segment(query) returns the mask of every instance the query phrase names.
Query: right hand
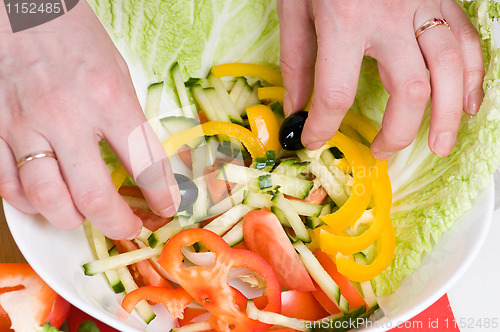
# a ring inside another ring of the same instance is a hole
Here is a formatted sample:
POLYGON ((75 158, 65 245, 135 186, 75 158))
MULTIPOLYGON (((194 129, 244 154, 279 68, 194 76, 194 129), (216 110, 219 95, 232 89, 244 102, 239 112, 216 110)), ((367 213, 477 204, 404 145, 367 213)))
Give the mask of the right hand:
POLYGON ((103 139, 108 142, 134 179, 152 163, 162 167, 148 167, 156 170, 141 178, 143 193, 153 211, 161 216, 170 217, 176 212, 180 197, 165 151, 147 123, 138 101, 125 63, 104 29, 86 2, 81 2, 67 14, 41 26, 13 34, 9 28, 6 12, 0 9, 0 30, 4 31, 0 40, 0 196, 18 209, 28 214, 40 213, 61 230, 78 227, 86 217, 107 236, 114 239, 133 238, 140 232, 142 223, 116 191, 98 147, 98 142, 103 139), (43 158, 28 162, 18 169, 16 164, 22 157, 41 151, 53 151, 58 158, 43 158), (128 141, 136 133, 140 139, 128 141))

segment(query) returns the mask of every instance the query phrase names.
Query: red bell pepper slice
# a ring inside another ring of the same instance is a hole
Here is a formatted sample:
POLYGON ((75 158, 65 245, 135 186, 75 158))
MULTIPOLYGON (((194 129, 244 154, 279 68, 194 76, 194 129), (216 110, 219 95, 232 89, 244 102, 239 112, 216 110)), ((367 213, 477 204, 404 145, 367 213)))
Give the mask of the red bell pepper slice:
POLYGON ((247 268, 257 273, 264 279, 266 286, 266 294, 268 301, 264 311, 280 312, 281 306, 281 291, 279 282, 274 272, 267 262, 260 256, 248 250, 232 249, 219 235, 204 229, 188 229, 179 233, 166 243, 158 262, 173 278, 175 278, 184 290, 213 315, 208 319, 214 329, 222 331, 263 331, 269 326, 249 318, 241 304, 240 297, 228 283, 228 273, 231 268, 247 268), (207 267, 194 266, 187 268, 183 266, 183 257, 181 249, 185 246, 190 246, 198 242, 202 242, 208 250, 216 254, 214 267, 207 267))

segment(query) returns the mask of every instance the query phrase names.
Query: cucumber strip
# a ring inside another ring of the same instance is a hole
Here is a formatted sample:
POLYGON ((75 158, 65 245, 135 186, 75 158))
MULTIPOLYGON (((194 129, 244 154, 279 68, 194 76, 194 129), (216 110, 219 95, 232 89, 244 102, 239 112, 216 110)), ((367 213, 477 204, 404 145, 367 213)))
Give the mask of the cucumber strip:
POLYGON ((293 207, 294 209, 299 215, 311 217, 318 217, 320 214, 323 208, 323 206, 302 201, 298 200, 288 200, 293 207))
POLYGON ((151 248, 155 248, 159 244, 165 243, 173 236, 181 231, 185 228, 190 226, 194 222, 189 222, 188 218, 183 216, 178 216, 174 218, 174 219, 151 234, 148 239, 148 243, 151 248))
POLYGON ((342 206, 347 201, 348 197, 344 190, 343 186, 334 176, 325 165, 314 159, 310 159, 303 151, 297 151, 297 156, 303 161, 310 161, 309 168, 310 172, 318 178, 322 185, 325 190, 332 199, 338 206, 342 206))
POLYGON ((196 101, 199 105, 200 107, 205 113, 209 121, 219 121, 218 113, 216 112, 207 95, 205 90, 199 85, 194 85, 191 89, 192 92, 196 101))
POLYGON ((247 106, 250 106, 247 101, 248 101, 252 93, 252 88, 248 85, 249 84, 245 81, 241 92, 238 98, 234 103, 237 110, 239 114, 244 114, 246 110, 245 110, 247 106))
POLYGON ((219 102, 221 103, 222 109, 229 117, 232 122, 240 123, 243 121, 228 93, 223 84, 220 78, 218 78, 213 75, 209 75, 208 81, 212 84, 215 89, 219 102))
POLYGON ((182 326, 183 327, 175 328, 171 329, 170 332, 197 332, 211 330, 212 328, 209 322, 198 322, 198 323, 194 323, 182 326))
POLYGON ((85 274, 91 276, 103 272, 116 269, 120 267, 127 266, 143 260, 152 258, 160 254, 163 247, 161 245, 156 248, 150 248, 148 247, 131 251, 111 257, 108 254, 108 257, 92 261, 83 265, 84 270, 85 274))
POLYGON ((87 241, 88 242, 94 257, 94 258, 98 258, 97 255, 95 248, 93 239, 92 234, 92 225, 88 219, 85 219, 83 223, 82 222, 82 227, 84 231, 87 241))
POLYGON ((224 107, 220 100, 219 99, 216 91, 215 88, 212 87, 208 88, 203 89, 203 90, 207 97, 213 107, 213 109, 219 121, 230 122, 230 118, 228 114, 224 111, 224 107))
POLYGON ((209 230, 217 234, 217 235, 221 236, 234 226, 237 223, 249 212, 254 209, 247 205, 240 204, 235 206, 205 226, 204 229, 209 230))
POLYGON ((272 201, 272 195, 256 192, 248 192, 244 200, 243 199, 243 204, 247 205, 254 208, 259 209, 263 207, 271 208, 273 204, 272 201))
MULTIPOLYGON (((104 234, 99 231, 92 223, 91 228, 93 243, 98 260, 108 259, 110 258, 106 241, 104 234)), ((125 289, 123 284, 119 277, 118 272, 114 269, 107 270, 103 271, 111 287, 115 293, 122 293, 125 289)), ((92 274, 87 274, 87 270, 84 265, 84 270, 86 275, 94 275, 92 274)))
POLYGON ((152 128, 155 134, 159 133, 158 132, 158 122, 160 110, 161 100, 164 83, 162 82, 152 84, 148 87, 147 98, 145 109, 145 116, 152 128))
POLYGON ((193 178, 192 180, 198 189, 198 195, 196 200, 193 206, 193 216, 194 220, 200 220, 205 218, 209 207, 209 199, 207 183, 205 175, 206 168, 210 166, 209 161, 211 161, 207 157, 208 153, 206 144, 199 147, 191 151, 192 156, 193 172, 193 178))
MULTIPOLYGON (((190 129, 199 125, 200 124, 197 120, 183 116, 169 116, 161 119, 160 121, 165 130, 166 130, 167 134, 172 135, 176 134, 185 130, 190 129)), ((204 133, 200 126, 197 129, 197 137, 188 142, 187 145, 193 148, 195 148, 204 142, 204 133)))
POLYGON ((259 176, 270 174, 271 181, 273 186, 279 185, 282 193, 302 199, 306 198, 313 185, 313 181, 307 179, 292 177, 281 174, 265 172, 266 171, 249 168, 228 163, 224 163, 216 177, 216 178, 241 184, 250 184, 254 181, 256 183, 259 176))
POLYGON ((255 105, 261 103, 261 101, 258 96, 258 89, 263 86, 258 82, 254 84, 252 88, 252 91, 246 103, 248 107, 249 106, 255 105))
POLYGON ((222 237, 223 241, 224 239, 228 245, 232 247, 243 241, 243 220, 241 220, 235 225, 223 236, 222 237))
MULTIPOLYGON (((375 307, 378 306, 378 302, 372 286, 371 281, 367 281, 365 282, 361 282, 360 284, 363 294, 364 299, 366 303, 369 307, 370 309, 375 307)), ((357 253, 353 255, 354 259, 357 263, 365 265, 367 264, 365 256, 361 253, 357 253)))
POLYGON ((145 244, 148 244, 148 239, 149 237, 152 233, 153 232, 145 227, 142 227, 140 234, 137 236, 136 240, 137 240, 145 244))
POLYGON ((283 160, 276 168, 273 172, 275 173, 282 174, 289 176, 296 177, 298 176, 307 170, 309 163, 310 162, 298 162, 292 159, 286 159, 288 160, 283 160))
POLYGON ((349 307, 348 303, 342 295, 341 295, 339 287, 325 270, 311 251, 300 241, 296 241, 294 246, 298 253, 300 258, 309 274, 326 294, 339 308, 343 313, 347 313, 349 311, 349 307))
MULTIPOLYGON (((238 77, 234 85, 229 94, 230 99, 232 100, 234 105, 235 105, 244 88, 246 83, 245 79, 242 77, 238 77)), ((238 111, 236 108, 236 105, 235 107, 235 109, 238 111)))
POLYGON ((227 211, 234 206, 241 204, 245 196, 247 186, 243 185, 239 185, 239 184, 232 189, 232 194, 211 207, 208 211, 208 215, 218 215, 227 211))
POLYGON ((297 212, 296 212, 294 207, 288 199, 284 198, 283 193, 278 193, 280 194, 275 195, 272 200, 274 204, 281 210, 293 229, 298 239, 302 241, 307 243, 311 242, 311 238, 308 231, 297 212))
POLYGON ((314 229, 324 224, 322 220, 319 218, 320 217, 332 213, 332 204, 328 203, 328 204, 323 205, 323 207, 320 214, 319 217, 315 217, 306 217, 305 220, 306 226, 312 229, 314 229))
POLYGON ((246 307, 246 312, 249 318, 255 320, 259 321, 266 324, 275 325, 291 328, 298 331, 308 331, 308 326, 311 326, 312 321, 305 320, 284 316, 284 315, 272 312, 260 310, 256 307, 253 300, 248 300, 246 307))
POLYGON ((184 82, 179 64, 176 61, 172 66, 170 70, 176 89, 177 93, 182 109, 184 116, 197 119, 196 112, 193 112, 193 108, 191 107, 191 103, 184 82))
MULTIPOLYGON (((127 267, 123 266, 117 269, 120 278, 123 283, 126 293, 129 293, 138 288, 138 287, 133 278, 130 272, 127 267)), ((141 300, 135 307, 136 311, 146 324, 149 324, 156 316, 156 315, 146 300, 141 300)))
POLYGON ((291 228, 291 226, 289 222, 284 214, 277 206, 273 205, 271 208, 271 210, 276 216, 280 222, 283 227, 291 228))

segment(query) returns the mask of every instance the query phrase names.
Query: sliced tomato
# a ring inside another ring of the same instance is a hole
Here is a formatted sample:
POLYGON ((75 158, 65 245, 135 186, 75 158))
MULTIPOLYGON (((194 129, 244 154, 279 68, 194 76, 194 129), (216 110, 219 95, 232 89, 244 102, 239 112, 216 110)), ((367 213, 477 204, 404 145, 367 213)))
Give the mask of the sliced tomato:
POLYGON ((98 330, 90 330, 86 329, 85 331, 113 332, 119 332, 119 331, 105 324, 73 306, 71 307, 67 321, 68 327, 69 332, 77 332, 82 331, 84 326, 94 325, 98 330))
POLYGON ((322 266, 332 278, 339 287, 341 293, 348 302, 349 304, 349 308, 356 308, 360 306, 365 305, 367 310, 369 310, 369 307, 364 300, 362 296, 354 286, 349 279, 344 276, 338 272, 335 264, 331 258, 327 254, 323 252, 318 248, 314 253, 316 257, 322 266))
POLYGON ((246 244, 250 250, 255 252, 264 258, 271 266, 275 272, 281 285, 286 288, 306 292, 316 290, 309 275, 290 241, 284 231, 278 219, 272 212, 267 209, 250 211, 244 218, 243 225, 243 232, 246 244))
POLYGON ((192 169, 192 159, 191 148, 187 146, 186 146, 177 150, 177 153, 180 159, 184 165, 190 169, 192 169))
POLYGON ((320 186, 309 193, 307 197, 304 200, 305 202, 315 204, 322 204, 322 203, 327 196, 327 193, 322 186, 320 186))
POLYGON ((0 264, 0 301, 2 305, 0 307, 0 331, 30 331, 37 327, 42 326, 48 323, 52 326, 59 328, 66 319, 68 315, 70 307, 69 303, 52 290, 34 271, 28 264, 0 264))
POLYGON ((199 122, 201 123, 205 123, 208 122, 208 119, 205 112, 202 110, 201 109, 198 113, 199 122))
MULTIPOLYGON (((307 320, 319 320, 329 315, 329 312, 324 309, 311 292, 301 292, 293 290, 289 290, 281 292, 281 302, 282 300, 281 314, 288 317, 307 320)), ((264 295, 260 297, 254 298, 254 302, 257 308, 262 309, 265 305, 267 301, 264 295)))
POLYGON ((144 197, 139 187, 138 186, 134 186, 126 185, 125 186, 121 186, 118 191, 120 195, 125 196, 137 198, 144 199, 144 197))
POLYGON ((206 177, 207 185, 210 196, 214 204, 219 202, 226 197, 230 195, 232 190, 236 184, 231 182, 216 178, 217 174, 224 163, 229 162, 242 166, 244 165, 243 161, 239 160, 234 160, 230 161, 219 159, 217 159, 211 169, 207 170, 206 177))
POLYGON ((333 315, 334 314, 341 312, 337 305, 333 302, 321 288, 314 282, 314 284, 316 288, 316 290, 312 292, 312 294, 324 309, 328 312, 333 315))
MULTIPOLYGON (((160 287, 173 288, 173 285, 167 280, 160 275, 153 266, 148 260, 144 260, 131 265, 132 274, 136 282, 139 286, 156 286, 160 287)), ((122 253, 133 251, 140 248, 133 242, 129 240, 112 240, 113 243, 121 254, 122 253)))

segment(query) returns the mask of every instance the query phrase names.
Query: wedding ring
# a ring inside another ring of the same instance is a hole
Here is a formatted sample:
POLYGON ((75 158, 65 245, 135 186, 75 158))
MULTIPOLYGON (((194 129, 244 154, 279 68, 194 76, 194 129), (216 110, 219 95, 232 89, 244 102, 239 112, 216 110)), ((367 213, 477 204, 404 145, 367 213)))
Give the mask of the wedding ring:
POLYGON ((56 154, 54 152, 50 151, 40 151, 42 152, 33 153, 25 156, 21 158, 17 164, 17 167, 20 168, 26 163, 36 159, 39 159, 47 157, 53 158, 57 160, 56 154))
POLYGON ((444 18, 432 18, 424 23, 415 33, 415 38, 418 38, 422 33, 428 29, 441 25, 445 26, 449 29, 451 28, 444 18))

